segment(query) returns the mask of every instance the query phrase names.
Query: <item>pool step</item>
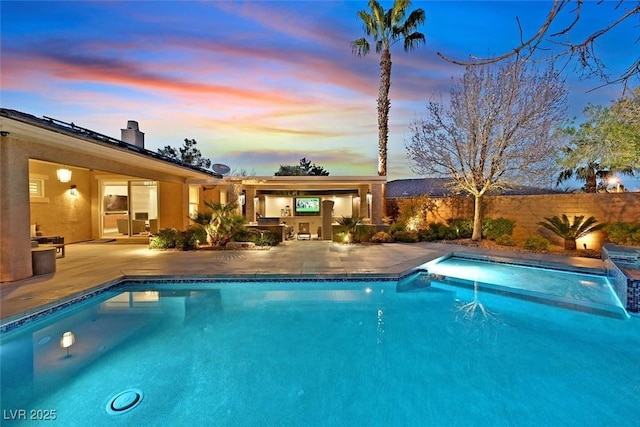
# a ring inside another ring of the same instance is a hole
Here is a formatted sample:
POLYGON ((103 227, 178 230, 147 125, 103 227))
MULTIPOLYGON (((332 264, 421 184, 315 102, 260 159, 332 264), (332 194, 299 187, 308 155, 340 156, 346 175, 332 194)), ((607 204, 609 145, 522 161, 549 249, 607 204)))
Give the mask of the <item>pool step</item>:
POLYGON ((519 288, 511 288, 493 284, 451 277, 439 276, 437 278, 433 277, 428 278, 431 288, 452 291, 461 288, 473 290, 477 287, 478 291, 514 298, 547 305, 609 317, 625 319, 630 316, 622 306, 618 306, 586 301, 572 299, 519 288))

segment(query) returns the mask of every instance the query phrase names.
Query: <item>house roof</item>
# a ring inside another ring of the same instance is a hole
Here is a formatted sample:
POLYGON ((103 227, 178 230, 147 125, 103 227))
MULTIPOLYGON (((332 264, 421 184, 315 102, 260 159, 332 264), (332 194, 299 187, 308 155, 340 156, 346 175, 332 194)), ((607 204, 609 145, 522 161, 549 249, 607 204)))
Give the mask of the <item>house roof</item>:
MULTIPOLYGON (((417 178, 413 179, 401 179, 387 182, 386 195, 386 199, 405 198, 427 195, 434 197, 442 197, 455 194, 448 186, 454 181, 449 178, 417 178)), ((552 189, 524 186, 517 186, 508 189, 500 193, 500 195, 526 195, 557 194, 564 192, 552 189)))
POLYGON ((402 179, 390 181, 387 183, 386 192, 386 197, 391 199, 396 198, 404 198, 428 195, 436 197, 440 197, 453 194, 452 192, 447 186, 451 181, 451 179, 445 178, 417 178, 413 179, 402 179))
POLYGON ((48 117, 39 118, 32 115, 15 110, 0 108, 0 117, 4 117, 64 135, 82 139, 95 144, 115 150, 140 155, 146 158, 165 163, 174 167, 191 170, 201 176, 203 174, 215 178, 222 178, 221 175, 209 170, 175 159, 165 156, 153 151, 122 141, 76 125, 73 123, 68 123, 48 117))

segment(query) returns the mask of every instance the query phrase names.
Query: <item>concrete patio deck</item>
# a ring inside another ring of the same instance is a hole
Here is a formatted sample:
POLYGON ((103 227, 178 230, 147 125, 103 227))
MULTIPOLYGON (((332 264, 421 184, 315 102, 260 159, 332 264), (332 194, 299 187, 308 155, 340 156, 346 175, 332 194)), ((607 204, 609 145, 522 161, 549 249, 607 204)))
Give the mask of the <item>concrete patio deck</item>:
POLYGON ((232 276, 239 277, 278 276, 347 276, 374 275, 378 277, 395 278, 420 265, 453 252, 467 252, 567 265, 580 268, 603 269, 605 264, 601 260, 524 253, 493 251, 465 246, 432 243, 368 245, 343 245, 328 241, 288 241, 278 246, 266 250, 190 251, 186 252, 149 250, 146 244, 117 242, 111 243, 84 243, 67 245, 65 258, 57 258, 57 271, 52 274, 38 276, 11 283, 0 284, 0 323, 6 323, 100 287, 105 284, 127 277, 131 278, 143 276, 167 278, 232 276))

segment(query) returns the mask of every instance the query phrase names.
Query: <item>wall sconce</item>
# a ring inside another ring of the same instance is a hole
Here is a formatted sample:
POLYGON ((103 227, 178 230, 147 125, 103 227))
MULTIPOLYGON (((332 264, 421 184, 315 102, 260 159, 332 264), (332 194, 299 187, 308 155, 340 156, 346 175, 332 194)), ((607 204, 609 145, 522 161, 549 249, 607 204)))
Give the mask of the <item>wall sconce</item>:
POLYGON ((239 196, 239 201, 240 205, 244 206, 246 201, 246 195, 243 193, 242 192, 239 196))
POLYGON ((360 198, 360 197, 361 196, 357 195, 353 197, 353 199, 355 202, 359 204, 361 199, 360 198))
POLYGON ((70 187, 70 195, 73 196, 77 196, 78 192, 77 191, 77 186, 74 184, 73 183, 70 187))
POLYGON ((258 204, 259 202, 259 197, 257 196, 255 196, 253 200, 254 200, 254 204, 258 204))
POLYGON ((75 337, 73 333, 69 331, 68 331, 63 334, 61 339, 60 344, 61 347, 66 349, 67 351, 67 355, 65 356, 69 357, 70 356, 69 352, 69 348, 75 343, 75 337))
POLYGON ((70 181, 72 176, 72 171, 68 169, 64 168, 61 168, 56 171, 57 177, 60 182, 65 183, 70 181))

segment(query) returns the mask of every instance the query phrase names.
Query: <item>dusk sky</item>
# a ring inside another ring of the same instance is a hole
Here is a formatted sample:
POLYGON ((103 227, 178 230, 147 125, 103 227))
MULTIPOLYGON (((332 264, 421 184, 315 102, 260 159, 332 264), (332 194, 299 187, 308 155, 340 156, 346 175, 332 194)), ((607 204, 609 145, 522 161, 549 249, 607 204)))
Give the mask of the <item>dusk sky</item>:
MULTIPOLYGON (((154 151, 167 145, 180 146, 185 138, 196 139, 204 156, 235 169, 271 176, 281 164, 296 164, 302 156, 324 167, 334 175, 375 175, 377 170, 377 122, 376 103, 379 81, 379 57, 373 52, 362 59, 352 54, 350 42, 365 35, 356 12, 367 8, 367 1, 92 1, 1 1, 1 106, 39 116, 49 116, 117 138, 128 120, 136 120, 145 134, 146 148, 154 151)), ((392 73, 388 179, 413 177, 404 150, 410 123, 424 113, 427 100, 448 96, 452 77, 460 76, 464 68, 445 62, 435 54, 439 51, 457 59, 503 53, 518 44, 519 35, 515 17, 520 17, 526 36, 535 32, 548 14, 552 1, 414 1, 412 7, 425 9, 427 20, 421 31, 426 35, 426 45, 406 54, 400 44, 392 49, 392 73)), ((613 73, 624 71, 638 56, 638 17, 634 17, 597 41, 596 52, 613 73)), ((609 86, 589 92, 602 84, 598 79, 583 80, 572 62, 563 71, 569 91, 569 116, 579 117, 588 102, 607 106, 622 93, 621 86, 609 86)), ((603 27, 622 13, 613 10, 618 1, 609 1, 602 5, 587 3, 576 34, 585 35, 603 27)), ((391 7, 392 1, 380 1, 384 8, 391 7)), ((622 4, 624 11, 636 3, 622 4)), ((570 14, 563 14, 565 24, 570 14)))

